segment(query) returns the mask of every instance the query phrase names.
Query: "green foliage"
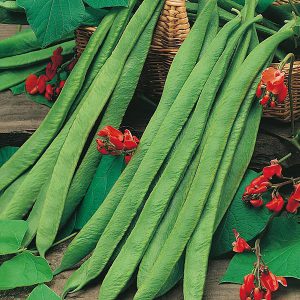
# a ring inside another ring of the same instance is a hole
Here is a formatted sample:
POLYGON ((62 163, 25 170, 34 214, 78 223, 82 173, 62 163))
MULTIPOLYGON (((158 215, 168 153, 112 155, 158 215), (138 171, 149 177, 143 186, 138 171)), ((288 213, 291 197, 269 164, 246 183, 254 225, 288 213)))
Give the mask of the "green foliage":
POLYGON ((128 6, 128 0, 84 0, 87 4, 94 8, 112 7, 117 6, 128 6))
POLYGON ((35 288, 28 297, 27 300, 58 300, 61 298, 56 294, 48 287, 44 284, 42 285, 40 285, 35 288))
MULTIPOLYGON (((263 260, 273 273, 278 276, 291 277, 298 279, 300 279, 300 261, 298 257, 300 252, 300 242, 299 238, 300 234, 300 225, 295 219, 291 218, 278 217, 273 220, 266 235, 262 240, 261 248, 263 260)), ((256 259, 255 255, 252 253, 244 253, 240 254, 236 254, 232 260, 228 268, 226 273, 222 279, 222 283, 228 282, 233 283, 242 283, 243 277, 251 272, 254 263, 256 259)))
POLYGON ((18 149, 18 147, 15 147, 8 146, 0 148, 0 168, 8 159, 9 161, 9 159, 18 149))
POLYGON ((20 247, 23 239, 27 230, 28 226, 26 222, 22 220, 0 220, 0 255, 3 255, 15 253, 19 250, 20 247))
MULTIPOLYGON (((87 10, 82 0, 35 0, 34 2, 31 0, 17 0, 17 5, 25 9, 27 19, 42 46, 44 47, 73 31, 87 20, 91 20, 91 13, 93 13, 92 19, 99 17, 99 12, 95 11, 87 10)), ((108 1, 100 0, 85 0, 86 3, 97 9, 104 7, 117 6, 128 6, 128 0, 112 0, 108 1)))
POLYGON ((51 281, 53 277, 52 272, 46 260, 40 257, 35 256, 29 252, 26 251, 3 263, 0 268, 0 290, 4 290, 13 289, 19 287, 29 286, 45 282, 51 281))
POLYGON ((232 230, 235 229, 240 233, 242 237, 248 241, 252 239, 260 233, 264 228, 270 215, 269 209, 264 208, 255 208, 247 206, 242 200, 242 197, 246 187, 255 178, 259 176, 259 174, 255 172, 250 170, 246 174, 238 190, 232 203, 223 219, 218 228, 214 236, 211 252, 213 256, 219 256, 228 252, 232 251, 232 243, 234 240, 234 235, 232 230))
POLYGON ((85 225, 102 203, 117 180, 121 174, 124 168, 124 156, 103 156, 97 170, 92 182, 85 197, 80 206, 76 216, 76 229, 81 229, 85 225))

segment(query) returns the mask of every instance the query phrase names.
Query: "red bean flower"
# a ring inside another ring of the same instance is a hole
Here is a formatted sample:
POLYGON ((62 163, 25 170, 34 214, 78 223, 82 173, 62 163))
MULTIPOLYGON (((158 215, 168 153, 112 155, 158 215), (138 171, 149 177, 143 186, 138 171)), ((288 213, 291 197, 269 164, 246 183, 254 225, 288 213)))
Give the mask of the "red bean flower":
POLYGON ((294 191, 288 200, 287 207, 286 205, 286 210, 291 213, 297 213, 298 209, 300 206, 300 183, 294 186, 294 191))
POLYGON ((251 251, 251 248, 249 244, 247 243, 245 239, 241 238, 239 233, 234 229, 233 230, 235 237, 236 241, 232 243, 233 249, 234 252, 238 253, 242 253, 246 251, 251 251))
POLYGON ((38 76, 34 74, 32 74, 28 76, 25 82, 25 88, 28 93, 32 95, 40 93, 41 94, 43 94, 45 91, 46 87, 46 83, 48 80, 47 76, 44 75, 38 76))
POLYGON ((278 213, 282 210, 285 203, 283 198, 280 194, 276 194, 272 199, 271 201, 266 204, 266 207, 271 211, 278 213))
POLYGON ((266 178, 271 179, 275 176, 281 178, 282 176, 282 168, 280 164, 279 164, 277 160, 273 160, 275 161, 271 161, 271 165, 264 168, 263 169, 263 176, 266 178))
POLYGON ((96 140, 98 147, 98 151, 102 154, 116 155, 120 155, 124 154, 124 157, 126 164, 130 161, 139 143, 139 139, 131 134, 131 132, 127 129, 123 133, 117 129, 111 126, 107 126, 98 132, 100 139, 96 140))
POLYGON ((263 71, 260 82, 257 89, 256 96, 261 99, 260 103, 264 106, 275 107, 279 103, 283 103, 288 93, 288 89, 284 82, 285 77, 285 73, 277 68, 270 67, 263 71))
POLYGON ((279 277, 275 275, 270 271, 268 269, 264 269, 266 270, 263 270, 260 276, 261 285, 266 289, 270 291, 270 292, 274 292, 278 290, 279 288, 279 283, 283 285, 285 287, 287 286, 287 282, 285 278, 283 277, 279 277))

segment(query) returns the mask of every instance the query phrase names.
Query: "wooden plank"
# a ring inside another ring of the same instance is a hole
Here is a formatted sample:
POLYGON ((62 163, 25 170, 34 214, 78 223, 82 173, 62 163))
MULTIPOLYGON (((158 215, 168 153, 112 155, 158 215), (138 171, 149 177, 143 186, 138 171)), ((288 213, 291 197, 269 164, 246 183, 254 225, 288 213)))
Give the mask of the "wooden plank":
POLYGON ((16 146, 21 146, 30 136, 38 127, 46 115, 50 108, 36 103, 28 99, 23 95, 19 95, 15 96, 9 91, 6 92, 0 93, 0 147, 9 145, 16 146))
MULTIPOLYGON (((224 284, 220 285, 219 282, 226 270, 230 261, 229 259, 224 259, 220 260, 211 260, 210 263, 207 278, 206 287, 203 300, 239 300, 239 291, 240 285, 232 284, 224 284)), ((288 279, 288 288, 282 288, 276 293, 272 299, 277 300, 300 300, 300 288, 299 281, 288 279)), ((77 293, 68 295, 67 299, 71 299, 94 300, 98 299, 98 293, 99 291, 101 278, 94 283, 89 285, 81 291, 77 293)), ((23 288, 10 291, 0 292, 0 299, 10 300, 11 299, 25 299, 33 288, 23 288)), ((67 271, 55 277, 48 285, 59 295, 62 291, 65 283, 73 271, 67 271)), ((47 258, 50 262, 50 266, 54 269, 58 266, 67 245, 66 243, 51 250, 47 258)), ((180 282, 174 289, 164 296, 159 298, 159 300, 184 300, 183 295, 182 282, 180 282)), ((134 286, 117 298, 120 300, 132 300, 137 289, 134 286)))

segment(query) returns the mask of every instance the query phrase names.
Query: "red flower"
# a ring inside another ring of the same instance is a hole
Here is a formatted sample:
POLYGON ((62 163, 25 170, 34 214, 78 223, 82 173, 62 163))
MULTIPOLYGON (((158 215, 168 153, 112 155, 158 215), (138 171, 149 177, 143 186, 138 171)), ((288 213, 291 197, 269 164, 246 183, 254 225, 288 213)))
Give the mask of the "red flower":
POLYGON ((28 76, 25 82, 25 88, 28 93, 32 95, 38 93, 38 86, 37 88, 38 77, 34 74, 32 74, 28 76))
POLYGON ((54 91, 54 87, 50 84, 49 83, 46 87, 46 89, 45 98, 49 101, 53 101, 54 99, 53 100, 54 91))
POLYGON ((127 165, 130 161, 132 157, 132 155, 126 155, 125 158, 125 162, 127 165))
POLYGON ((263 298, 263 291, 261 289, 257 288, 255 288, 253 292, 253 294, 254 300, 262 300, 263 298))
POLYGON ((251 200, 250 201, 250 202, 252 206, 257 208, 263 206, 263 204, 264 204, 262 199, 253 199, 251 200))
POLYGON ((263 176, 266 178, 270 179, 275 176, 280 177, 278 178, 282 177, 282 169, 281 165, 276 162, 277 163, 272 163, 271 165, 264 168, 263 169, 263 176))
POLYGON ((285 73, 275 68, 271 67, 263 71, 261 78, 261 81, 258 86, 256 94, 259 99, 263 96, 262 100, 260 102, 264 107, 270 103, 270 107, 276 107, 277 101, 280 103, 284 102, 288 91, 287 87, 284 82, 285 77, 285 73))
POLYGON ((234 229, 233 230, 234 234, 236 239, 236 241, 232 243, 233 249, 234 252, 239 253, 243 253, 245 251, 250 251, 251 249, 251 248, 247 242, 242 238, 241 238, 239 233, 234 229))
POLYGON ((38 78, 37 85, 38 91, 41 95, 42 94, 45 92, 46 88, 46 84, 49 79, 48 78, 46 75, 42 75, 38 78))
POLYGON ((63 48, 62 47, 58 47, 53 53, 53 56, 52 54, 51 60, 53 64, 53 66, 56 66, 56 68, 62 64, 63 60, 63 56, 61 55, 63 50, 63 48))
POLYGON ((264 299, 267 300, 271 300, 271 291, 269 290, 267 290, 264 295, 264 299))
POLYGON ((126 129, 124 132, 124 148, 127 150, 131 150, 137 148, 137 146, 139 141, 136 137, 132 136, 131 132, 130 131, 126 129))
POLYGON ((285 100, 288 94, 288 89, 286 85, 283 85, 282 88, 277 97, 279 103, 284 103, 285 100))
POLYGON ((285 278, 283 277, 278 277, 268 270, 264 270, 261 274, 260 279, 262 286, 268 290, 268 291, 273 292, 277 291, 279 287, 279 283, 286 287, 287 286, 287 282, 285 278))
POLYGON ((46 75, 50 81, 51 80, 55 77, 55 76, 57 72, 57 67, 59 67, 53 64, 49 63, 48 63, 46 67, 46 75))
POLYGON ((295 190, 294 191, 290 197, 288 201, 288 203, 286 207, 286 210, 291 213, 297 213, 298 209, 300 206, 300 184, 298 184, 294 186, 295 190))
POLYGON ((277 194, 270 202, 266 204, 266 206, 270 211, 277 212, 277 213, 281 211, 284 205, 284 200, 280 194, 277 194))
POLYGON ((102 137, 108 137, 113 136, 119 140, 119 141, 123 141, 123 133, 120 131, 111 126, 105 126, 103 129, 98 132, 98 135, 102 137))

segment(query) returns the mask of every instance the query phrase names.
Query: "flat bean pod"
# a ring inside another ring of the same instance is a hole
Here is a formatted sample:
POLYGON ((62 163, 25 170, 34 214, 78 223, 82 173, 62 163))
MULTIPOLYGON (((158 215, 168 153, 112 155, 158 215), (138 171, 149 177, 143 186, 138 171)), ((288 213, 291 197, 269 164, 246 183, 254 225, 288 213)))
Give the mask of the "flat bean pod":
POLYGON ((61 150, 52 174, 44 205, 41 221, 38 228, 36 241, 37 247, 41 255, 44 256, 46 251, 50 248, 56 236, 62 215, 65 201, 69 187, 84 145, 89 133, 112 93, 119 79, 127 59, 137 40, 150 20, 152 15, 156 8, 159 0, 153 1, 149 3, 150 0, 145 0, 139 7, 137 11, 128 24, 117 46, 111 56, 104 65, 91 86, 83 100, 83 105, 76 116, 72 126, 61 150), (49 210, 54 212, 51 219, 47 218, 49 210), (77 140, 77 146, 73 145, 75 140, 77 140), (102 92, 99 99, 99 91, 102 92), (64 181, 60 180, 64 177, 64 181))
POLYGON ((73 39, 72 41, 68 41, 51 47, 26 53, 8 57, 1 58, 0 61, 0 70, 13 69, 25 67, 33 64, 48 60, 52 55, 54 50, 55 50, 59 47, 63 47, 63 51, 62 55, 66 55, 71 54, 74 52, 75 42, 73 39))
POLYGON ((293 35, 293 30, 286 28, 285 29, 269 38, 255 48, 242 65, 241 68, 228 88, 222 101, 227 108, 223 113, 227 115, 219 119, 213 128, 208 128, 214 135, 210 134, 210 139, 205 143, 200 164, 188 197, 180 213, 172 232, 166 242, 154 266, 148 279, 137 292, 135 299, 153 299, 163 284, 167 279, 175 264, 182 254, 196 226, 206 201, 211 189, 213 179, 217 170, 227 142, 229 133, 242 101, 247 93, 254 79, 265 63, 267 59, 276 48, 279 43, 293 35), (241 93, 235 93, 238 89, 241 93), (181 226, 184 222, 185 226, 181 226))
MULTIPOLYGON (((169 203, 185 172, 187 167, 195 152, 201 140, 209 114, 219 87, 222 83, 236 46, 243 32, 253 23, 249 22, 238 30, 230 40, 226 48, 214 67, 202 91, 195 109, 179 144, 176 148, 153 190, 147 200, 135 227, 134 228, 118 256, 111 267, 102 284, 100 290, 100 296, 104 299, 114 299, 120 290, 126 283, 133 273, 144 253, 169 203), (188 150, 185 145, 189 145, 188 150)), ((214 9, 212 4, 211 9, 214 9)))
POLYGON ((25 171, 34 164, 61 128, 64 122, 68 112, 75 98, 82 86, 88 67, 104 39, 115 17, 114 11, 109 14, 102 20, 101 25, 91 38, 84 52, 81 56, 67 80, 64 88, 53 106, 39 127, 25 144, 13 155, 11 159, 0 168, 0 191, 1 191, 25 171))
MULTIPOLYGON (((114 212, 137 169, 151 144, 165 117, 182 87, 193 69, 198 59, 202 45, 193 43, 188 37, 181 47, 172 64, 166 81, 164 91, 160 102, 144 133, 140 144, 133 158, 116 183, 100 209, 94 215, 91 219, 72 242, 68 248, 64 256, 60 267, 56 272, 60 272, 73 266, 93 250, 97 243, 106 226, 114 212), (178 69, 182 70, 178 75, 178 69), (199 47, 194 46, 199 45, 199 47)), ((238 19, 226 27, 229 32, 238 24, 238 19)))

